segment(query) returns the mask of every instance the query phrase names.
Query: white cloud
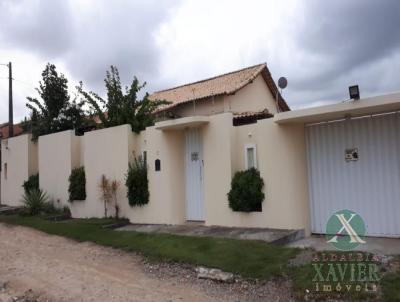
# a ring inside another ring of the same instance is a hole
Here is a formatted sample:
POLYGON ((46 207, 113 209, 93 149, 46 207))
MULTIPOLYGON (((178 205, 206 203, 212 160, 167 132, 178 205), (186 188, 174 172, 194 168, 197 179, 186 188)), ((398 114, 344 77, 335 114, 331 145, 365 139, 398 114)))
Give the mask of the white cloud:
POLYGON ((161 70, 166 82, 183 83, 200 79, 254 64, 267 61, 272 67, 282 65, 281 59, 283 54, 290 52, 290 39, 291 23, 296 17, 299 7, 298 1, 230 1, 226 0, 216 1, 208 0, 202 1, 188 0, 177 8, 171 19, 162 25, 157 35, 157 43, 161 50, 162 61, 161 70))
MULTIPOLYGON (((400 90, 400 81, 397 75, 400 65, 400 2, 396 0, 377 1, 371 0, 338 0, 329 2, 290 0, 253 0, 247 1, 229 0, 175 0, 171 1, 75 0, 64 1, 44 0, 1 0, 0 5, 0 63, 14 62, 14 78, 23 82, 14 81, 14 113, 16 122, 28 113, 25 108, 26 96, 34 96, 41 73, 47 62, 55 63, 58 70, 68 77, 70 90, 82 79, 86 88, 102 93, 105 72, 109 65, 115 64, 120 70, 122 80, 126 83, 136 74, 141 81, 147 81, 149 92, 201 79, 266 61, 275 79, 285 75, 290 83, 283 93, 289 104, 293 108, 338 101, 347 98, 347 87, 355 83, 359 84, 363 96, 400 90)), ((8 120, 8 96, 7 69, 0 65, 0 122, 8 120)))

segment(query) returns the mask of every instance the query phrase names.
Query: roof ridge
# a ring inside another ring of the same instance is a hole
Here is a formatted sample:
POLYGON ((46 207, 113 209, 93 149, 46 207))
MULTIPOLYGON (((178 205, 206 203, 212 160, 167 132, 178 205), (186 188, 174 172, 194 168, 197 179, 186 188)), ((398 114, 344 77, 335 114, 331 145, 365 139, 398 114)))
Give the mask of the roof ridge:
POLYGON ((152 94, 161 93, 159 92, 164 92, 187 86, 204 82, 212 80, 217 78, 235 73, 236 73, 249 69, 259 66, 261 67, 261 66, 265 67, 267 66, 266 62, 262 63, 261 63, 250 66, 233 71, 221 74, 211 77, 201 80, 185 84, 180 85, 170 88, 153 92, 152 94))

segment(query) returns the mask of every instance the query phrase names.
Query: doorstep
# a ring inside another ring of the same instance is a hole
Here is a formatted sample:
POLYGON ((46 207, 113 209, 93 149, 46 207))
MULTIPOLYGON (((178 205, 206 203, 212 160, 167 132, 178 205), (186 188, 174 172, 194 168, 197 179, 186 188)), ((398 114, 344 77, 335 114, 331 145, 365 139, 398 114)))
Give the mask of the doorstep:
POLYGON ((304 230, 287 230, 263 228, 250 228, 234 227, 212 226, 205 226, 201 224, 169 225, 153 224, 132 224, 116 229, 118 231, 133 231, 145 233, 159 233, 180 235, 187 236, 212 237, 219 238, 224 238, 244 240, 259 240, 279 245, 283 245, 304 238, 305 234, 304 230))

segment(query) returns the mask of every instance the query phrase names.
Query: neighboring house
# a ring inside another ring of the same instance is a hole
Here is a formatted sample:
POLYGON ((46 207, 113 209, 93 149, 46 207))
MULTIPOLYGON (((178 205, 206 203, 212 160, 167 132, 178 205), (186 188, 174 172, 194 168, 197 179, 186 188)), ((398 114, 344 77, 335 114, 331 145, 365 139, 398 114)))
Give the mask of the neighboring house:
MULTIPOLYGON (((4 124, 0 124, 0 140, 3 139, 5 139, 9 137, 9 130, 8 123, 2 123, 4 124)), ((14 127, 13 132, 14 130, 14 136, 16 136, 20 135, 23 131, 23 130, 20 124, 17 124, 12 127, 14 127)))
MULTIPOLYGON (((7 168, 7 164, 4 168, 3 162, 2 164, 2 152, 1 143, 3 139, 7 139, 9 136, 9 123, 2 123, 4 124, 0 124, 0 173, 5 167, 6 170, 7 168)), ((17 124, 13 126, 14 137, 20 135, 23 131, 23 130, 20 124, 17 124)), ((0 178, 0 205, 1 203, 1 176, 0 178)))
POLYGON ((165 100, 171 103, 164 106, 159 110, 158 115, 159 119, 178 118, 192 116, 207 116, 227 112, 231 112, 234 117, 234 122, 240 123, 253 122, 259 119, 271 117, 278 112, 291 110, 280 94, 270 73, 266 64, 260 64, 239 70, 196 82, 156 92, 148 96, 152 100, 165 100))
MULTIPOLYGON (((147 158, 150 202, 143 207, 129 207, 125 186, 121 185, 118 194, 120 214, 134 223, 184 224, 191 220, 211 225, 305 230, 305 234, 324 233, 327 220, 338 210, 349 209, 359 213, 366 223, 368 236, 400 237, 400 225, 398 218, 400 211, 400 134, 400 94, 385 95, 312 108, 291 111, 278 92, 265 63, 202 81, 154 93, 149 98, 171 101, 157 113, 160 121, 136 135, 128 124, 89 132, 77 137, 72 130, 39 137, 35 145, 28 134, 2 141, 3 162, 8 165, 8 173, 1 172, 1 195, 3 203, 19 206, 22 192, 22 183, 30 175, 39 171, 41 188, 45 190, 58 206, 68 205, 74 217, 101 217, 104 211, 99 192, 99 182, 102 175, 124 183, 129 163, 138 155, 145 154, 147 158), (265 199, 260 209, 251 213, 235 212, 229 208, 227 197, 233 174, 251 167, 257 168, 264 181, 265 199), (68 203, 68 179, 72 168, 85 166, 87 199, 68 203)), ((111 205, 108 213, 114 213, 111 205)))

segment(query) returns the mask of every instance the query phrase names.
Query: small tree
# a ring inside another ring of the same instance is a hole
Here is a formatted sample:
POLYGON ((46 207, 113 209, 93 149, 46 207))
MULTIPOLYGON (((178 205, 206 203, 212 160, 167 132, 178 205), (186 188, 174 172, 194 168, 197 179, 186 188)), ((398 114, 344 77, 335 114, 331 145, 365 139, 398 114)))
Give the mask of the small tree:
POLYGON ((119 218, 119 208, 117 196, 117 192, 120 184, 117 180, 110 181, 103 173, 99 186, 101 191, 102 197, 102 199, 104 203, 104 215, 107 219, 108 215, 108 204, 109 204, 113 203, 115 210, 115 218, 119 218))
POLYGON ((154 113, 157 108, 164 104, 169 104, 165 101, 150 101, 147 92, 141 100, 137 94, 145 87, 146 83, 140 84, 138 79, 135 76, 130 86, 126 86, 124 92, 122 87, 118 70, 115 66, 111 66, 109 71, 106 71, 105 85, 107 92, 107 99, 105 100, 96 93, 84 91, 82 81, 77 88, 79 93, 81 94, 88 105, 92 116, 97 116, 101 122, 98 126, 106 128, 126 124, 130 124, 133 131, 137 133, 154 124, 154 113))
POLYGON ((101 195, 104 205, 104 217, 107 218, 107 207, 111 200, 110 183, 109 181, 104 174, 101 177, 101 178, 99 186, 101 193, 102 197, 101 195))
POLYGON ((72 129, 78 129, 88 120, 84 118, 84 113, 82 108, 83 102, 78 103, 74 99, 71 103, 68 91, 68 81, 63 74, 58 74, 55 65, 48 63, 45 69, 42 73, 42 81, 39 82, 39 88, 35 88, 41 98, 41 102, 37 98, 27 97, 28 101, 25 105, 31 110, 29 119, 22 124, 25 132, 32 132, 33 139, 36 140, 38 136, 57 132, 72 129))
POLYGON ((130 206, 142 206, 148 203, 150 194, 149 195, 147 172, 147 164, 145 160, 142 156, 137 156, 139 157, 135 157, 133 164, 129 163, 128 171, 126 176, 126 180, 125 184, 127 188, 127 195, 130 206))
POLYGON ((119 207, 117 197, 117 192, 120 184, 118 181, 114 180, 111 183, 110 188, 111 198, 113 202, 115 210, 115 218, 118 219, 119 217, 119 207))

